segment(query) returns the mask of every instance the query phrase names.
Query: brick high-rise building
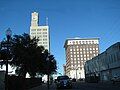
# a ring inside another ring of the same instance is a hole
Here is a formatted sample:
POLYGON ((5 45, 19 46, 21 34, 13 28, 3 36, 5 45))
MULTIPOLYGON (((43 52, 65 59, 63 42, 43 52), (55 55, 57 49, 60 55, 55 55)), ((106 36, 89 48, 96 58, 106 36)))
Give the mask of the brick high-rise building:
POLYGON ((47 25, 43 26, 39 25, 41 26, 38 25, 39 23, 38 24, 39 20, 39 16, 37 12, 33 12, 31 18, 31 23, 30 30, 30 34, 31 38, 35 37, 39 39, 38 46, 42 45, 42 46, 46 47, 44 48, 49 50, 48 51, 50 50, 50 44, 49 39, 50 41, 49 34, 49 26, 47 25))
POLYGON ((84 65, 86 61, 91 59, 99 54, 99 38, 74 38, 72 39, 68 39, 66 40, 64 45, 66 56, 66 72, 65 70, 66 75, 70 76, 69 77, 78 79, 81 78, 85 78, 84 71, 84 65))

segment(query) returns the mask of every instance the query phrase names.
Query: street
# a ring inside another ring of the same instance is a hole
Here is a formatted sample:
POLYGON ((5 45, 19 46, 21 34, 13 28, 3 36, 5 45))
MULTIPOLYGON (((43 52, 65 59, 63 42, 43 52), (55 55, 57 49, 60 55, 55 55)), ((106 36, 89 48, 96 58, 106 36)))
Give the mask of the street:
MULTIPOLYGON (((73 86, 72 89, 68 89, 71 90, 120 90, 120 83, 113 84, 111 83, 89 83, 79 82, 75 82, 74 84, 73 82, 73 86)), ((28 90, 47 90, 47 88, 46 84, 43 84, 43 85, 36 87, 35 87, 31 89, 28 90)), ((56 86, 54 83, 50 86, 50 90, 56 90, 56 86)), ((64 90, 66 90, 65 88, 64 90)), ((62 90, 63 90, 63 89, 62 88, 62 90)))

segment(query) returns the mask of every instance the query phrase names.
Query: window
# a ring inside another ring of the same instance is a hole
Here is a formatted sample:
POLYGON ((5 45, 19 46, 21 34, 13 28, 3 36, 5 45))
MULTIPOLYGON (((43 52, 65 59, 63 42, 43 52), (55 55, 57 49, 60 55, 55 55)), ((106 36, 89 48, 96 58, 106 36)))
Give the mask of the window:
POLYGON ((42 39, 39 39, 39 41, 42 41, 42 39))
POLYGON ((31 29, 31 31, 36 31, 36 29, 31 29))
POLYGON ((43 31, 47 31, 47 29, 43 29, 43 31))
POLYGON ((47 35, 43 35, 43 37, 47 37, 47 35))
POLYGON ((90 49, 86 48, 87 51, 90 49))
POLYGON ((38 44, 42 44, 42 42, 38 42, 38 44))
POLYGON ((73 59, 76 60, 76 58, 73 59))
POLYGON ((91 41, 89 41, 89 44, 91 44, 91 41))
POLYGON ((47 34, 47 32, 43 32, 43 34, 47 34))
POLYGON ((43 39, 43 41, 47 41, 47 39, 43 39))
POLYGON ((47 44, 47 42, 43 42, 43 44, 47 44))
POLYGON ((83 58, 80 59, 83 60, 83 58))
POLYGON ((41 32, 37 32, 37 34, 41 34, 41 32))
POLYGON ((32 34, 36 34, 35 31, 34 33, 30 33, 32 34))
POLYGON ((40 38, 43 36, 39 35, 39 39, 40 38))
POLYGON ((41 29, 37 29, 37 31, 41 31, 41 29))
POLYGON ((81 42, 84 44, 84 41, 81 42))

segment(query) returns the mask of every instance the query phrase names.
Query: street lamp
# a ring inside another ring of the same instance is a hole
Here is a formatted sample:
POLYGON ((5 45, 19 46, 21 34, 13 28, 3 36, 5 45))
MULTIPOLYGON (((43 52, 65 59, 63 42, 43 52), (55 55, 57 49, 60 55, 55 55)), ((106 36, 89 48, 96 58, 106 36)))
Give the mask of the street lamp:
MULTIPOLYGON (((12 32, 9 27, 6 31, 7 43, 7 52, 9 55, 9 47, 8 46, 10 42, 9 43, 12 33, 12 32)), ((8 90, 8 57, 6 60, 6 67, 5 80, 5 90, 8 90)))

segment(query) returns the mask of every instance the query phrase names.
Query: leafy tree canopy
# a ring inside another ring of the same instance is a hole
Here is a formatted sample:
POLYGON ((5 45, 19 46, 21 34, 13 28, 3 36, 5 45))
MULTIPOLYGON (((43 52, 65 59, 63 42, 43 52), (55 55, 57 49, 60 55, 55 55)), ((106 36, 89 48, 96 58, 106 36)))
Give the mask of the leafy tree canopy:
POLYGON ((57 67, 56 66, 56 60, 55 60, 53 55, 49 55, 51 54, 42 46, 39 46, 37 45, 38 41, 39 40, 35 38, 31 39, 29 35, 25 33, 22 35, 14 35, 11 41, 12 43, 11 51, 12 55, 12 59, 11 63, 10 63, 12 67, 16 67, 16 75, 17 73, 20 77, 21 76, 25 77, 27 72, 29 73, 31 77, 34 77, 38 75, 38 74, 42 75, 43 74, 51 74, 55 72, 56 72, 57 67))

